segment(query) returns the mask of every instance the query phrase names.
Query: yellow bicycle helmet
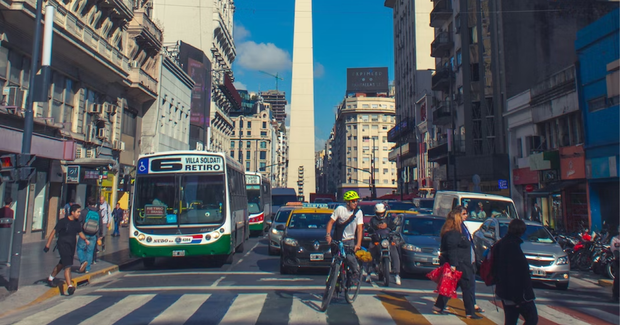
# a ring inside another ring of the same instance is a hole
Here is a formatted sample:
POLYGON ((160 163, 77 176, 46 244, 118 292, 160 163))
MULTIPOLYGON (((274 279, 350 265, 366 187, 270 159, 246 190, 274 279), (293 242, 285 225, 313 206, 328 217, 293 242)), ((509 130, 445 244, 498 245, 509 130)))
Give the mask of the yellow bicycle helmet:
POLYGON ((346 191, 343 196, 343 200, 346 201, 356 200, 360 199, 360 198, 357 192, 353 191, 346 191))

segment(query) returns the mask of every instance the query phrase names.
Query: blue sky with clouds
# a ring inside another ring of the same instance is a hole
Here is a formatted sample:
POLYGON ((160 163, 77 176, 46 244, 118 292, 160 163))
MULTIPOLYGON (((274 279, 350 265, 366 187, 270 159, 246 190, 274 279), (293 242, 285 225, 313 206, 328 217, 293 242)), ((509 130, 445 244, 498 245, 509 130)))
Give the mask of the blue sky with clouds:
MULTIPOLYGON (((343 99, 346 89, 346 68, 351 67, 388 67, 391 81, 393 77, 393 37, 392 10, 383 6, 383 0, 314 0, 313 5, 313 26, 315 74, 314 90, 315 96, 315 134, 317 146, 322 145, 333 127, 335 106, 343 99)), ((237 49, 237 57, 233 66, 237 88, 252 91, 275 89, 275 78, 258 71, 262 70, 273 74, 278 73, 284 80, 278 82, 279 89, 286 92, 287 98, 290 101, 294 16, 294 0, 236 0, 236 6, 234 35, 237 49)))

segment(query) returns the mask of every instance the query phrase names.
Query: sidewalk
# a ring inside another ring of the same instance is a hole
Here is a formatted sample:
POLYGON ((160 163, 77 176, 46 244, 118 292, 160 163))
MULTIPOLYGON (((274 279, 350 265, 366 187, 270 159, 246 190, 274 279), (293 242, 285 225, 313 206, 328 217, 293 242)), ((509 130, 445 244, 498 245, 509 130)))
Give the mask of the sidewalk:
MULTIPOLYGON (((4 287, 8 282, 10 270, 8 266, 0 266, 0 289, 0 316, 8 311, 33 303, 39 302, 57 295, 61 294, 59 288, 51 288, 47 285, 46 280, 52 269, 58 262, 60 258, 57 251, 53 252, 51 250, 47 253, 43 252, 45 241, 24 244, 22 250, 21 268, 18 291, 12 294, 4 287)), ((73 267, 72 279, 78 286, 88 282, 93 278, 117 271, 119 267, 139 260, 130 257, 128 245, 128 228, 120 228, 121 237, 110 237, 111 232, 106 238, 106 251, 98 253, 98 262, 92 265, 89 274, 82 274, 75 271, 79 266, 76 252, 73 267)), ((57 278, 58 283, 64 282, 64 275, 61 271, 57 278)))

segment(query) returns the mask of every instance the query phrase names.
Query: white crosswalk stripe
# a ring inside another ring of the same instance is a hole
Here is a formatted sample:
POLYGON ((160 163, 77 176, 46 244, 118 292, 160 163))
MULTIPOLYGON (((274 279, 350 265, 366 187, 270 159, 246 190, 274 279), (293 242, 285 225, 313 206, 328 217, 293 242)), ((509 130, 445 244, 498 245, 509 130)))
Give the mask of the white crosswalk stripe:
MULTIPOLYGON (((61 317, 80 320, 82 325, 99 325, 114 324, 119 321, 126 323, 138 316, 145 322, 153 325, 164 324, 182 324, 191 319, 191 324, 201 320, 193 315, 218 314, 217 319, 211 319, 213 323, 229 325, 253 325, 259 321, 266 322, 283 322, 282 314, 271 315, 282 303, 281 311, 288 315, 288 324, 318 325, 335 323, 328 315, 319 311, 321 296, 317 294, 304 293, 282 296, 272 293, 244 293, 233 296, 216 293, 187 293, 179 297, 167 295, 138 294, 115 298, 111 296, 115 303, 109 305, 104 301, 110 301, 110 297, 94 295, 71 297, 43 311, 12 320, 0 320, 0 324, 39 325, 59 321, 61 317), (92 308, 101 303, 106 304, 107 308, 101 310, 92 308), (265 309, 269 295, 269 308, 265 309)), ((402 319, 417 319, 418 323, 436 325, 461 325, 467 322, 463 317, 462 305, 453 309, 449 314, 441 315, 433 314, 432 309, 436 297, 425 294, 421 295, 394 295, 381 293, 377 294, 360 294, 350 308, 342 308, 344 297, 333 302, 338 313, 345 313, 344 319, 359 319, 356 324, 365 325, 379 324, 394 325, 402 323, 402 319)), ((588 324, 584 319, 599 319, 601 324, 605 322, 617 325, 620 318, 614 314, 588 306, 571 308, 570 315, 559 311, 557 307, 552 307, 542 304, 537 304, 541 324, 550 321, 561 324, 588 324)), ((504 324, 504 316, 500 301, 497 309, 491 300, 478 299, 477 304, 487 311, 483 315, 487 323, 504 324)), ((459 301, 451 301, 452 306, 459 301)))

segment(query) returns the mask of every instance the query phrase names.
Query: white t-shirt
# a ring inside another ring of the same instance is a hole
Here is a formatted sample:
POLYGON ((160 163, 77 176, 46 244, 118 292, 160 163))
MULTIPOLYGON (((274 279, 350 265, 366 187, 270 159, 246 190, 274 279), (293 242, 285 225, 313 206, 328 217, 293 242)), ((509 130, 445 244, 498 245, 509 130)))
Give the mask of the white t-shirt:
MULTIPOLYGON (((344 230, 343 235, 343 240, 350 240, 355 238, 356 230, 358 225, 363 225, 363 213, 361 209, 357 211, 355 220, 348 225, 344 230)), ((344 223, 350 218, 353 211, 349 210, 346 206, 338 206, 333 212, 330 218, 340 224, 344 223)))

